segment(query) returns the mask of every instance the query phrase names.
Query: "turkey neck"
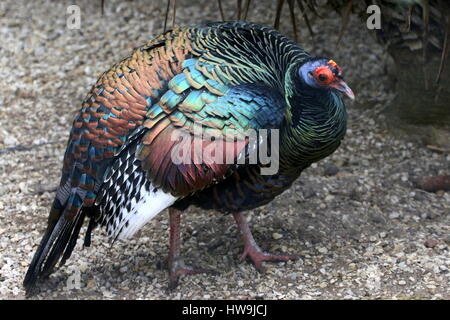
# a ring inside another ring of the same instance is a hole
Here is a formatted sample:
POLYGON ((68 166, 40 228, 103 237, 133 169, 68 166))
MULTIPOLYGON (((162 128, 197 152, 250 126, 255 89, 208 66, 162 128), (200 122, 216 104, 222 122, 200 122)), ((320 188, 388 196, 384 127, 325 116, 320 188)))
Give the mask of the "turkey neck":
POLYGON ((345 134, 347 117, 345 106, 340 96, 331 90, 315 89, 305 86, 307 85, 297 83, 295 93, 292 97, 288 98, 289 107, 281 130, 280 139, 280 167, 307 167, 311 164, 324 158, 332 153, 336 150, 345 134))

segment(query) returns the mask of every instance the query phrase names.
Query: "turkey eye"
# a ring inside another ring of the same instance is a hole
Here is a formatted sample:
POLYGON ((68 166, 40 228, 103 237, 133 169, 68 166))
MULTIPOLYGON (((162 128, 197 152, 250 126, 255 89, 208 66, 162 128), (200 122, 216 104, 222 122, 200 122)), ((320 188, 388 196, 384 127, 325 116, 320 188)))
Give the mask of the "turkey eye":
POLYGON ((309 78, 313 78, 313 74, 311 71, 309 72, 308 73, 309 78))
POLYGON ((318 77, 319 81, 323 82, 327 80, 327 76, 323 74, 319 74, 319 75, 318 77))

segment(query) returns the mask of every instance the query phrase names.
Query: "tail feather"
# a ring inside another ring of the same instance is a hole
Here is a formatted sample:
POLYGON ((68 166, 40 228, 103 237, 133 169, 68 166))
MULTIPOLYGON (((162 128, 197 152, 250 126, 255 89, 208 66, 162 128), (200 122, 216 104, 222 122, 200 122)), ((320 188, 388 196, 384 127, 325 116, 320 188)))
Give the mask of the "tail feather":
MULTIPOLYGON (((75 231, 78 220, 83 220, 85 219, 80 219, 83 214, 80 212, 73 221, 67 220, 64 216, 63 219, 65 220, 58 237, 55 241, 50 252, 47 257, 44 265, 42 269, 42 273, 43 277, 46 277, 52 273, 56 265, 64 253, 66 253, 68 247, 69 247, 71 235, 75 231)), ((62 260, 60 266, 63 265, 62 260)))
POLYGON ((64 208, 58 209, 54 203, 50 216, 60 215, 57 221, 49 221, 49 225, 32 260, 23 282, 27 295, 31 294, 36 284, 39 280, 48 276, 52 271, 62 256, 61 264, 62 266, 70 255, 76 243, 76 240, 84 220, 85 214, 82 209, 78 211, 74 219, 68 219, 64 213, 64 208))
MULTIPOLYGON (((91 240, 91 232, 97 226, 98 218, 98 205, 84 205, 84 199, 90 197, 92 192, 82 188, 81 180, 89 179, 81 173, 77 166, 73 166, 68 176, 63 175, 61 184, 57 191, 56 196, 51 209, 47 229, 34 256, 27 272, 25 276, 23 284, 26 290, 27 294, 31 294, 34 288, 39 280, 46 277, 52 272, 59 261, 59 266, 63 265, 71 255, 76 243, 79 234, 85 218, 89 216, 90 220, 84 241, 84 245, 89 247, 91 240)), ((133 160, 138 140, 146 133, 146 128, 142 126, 137 129, 128 137, 127 141, 121 148, 116 156, 115 160, 118 164, 116 170, 121 163, 132 156, 133 160)), ((99 182, 93 187, 96 193, 99 189, 103 182, 105 172, 112 169, 111 163, 114 159, 109 159, 95 165, 97 167, 96 178, 99 182)))
POLYGON ((60 222, 61 220, 61 227, 58 231, 58 234, 55 240, 51 245, 50 249, 48 253, 44 258, 45 260, 41 271, 42 277, 46 278, 52 272, 60 257, 64 249, 67 244, 67 240, 68 236, 67 235, 73 227, 73 221, 67 221, 66 217, 61 217, 60 222))
POLYGON ((65 263, 70 257, 76 244, 78 237, 85 218, 85 211, 83 208, 80 213, 77 217, 77 221, 76 221, 69 240, 62 257, 60 262, 60 266, 64 265, 65 263))

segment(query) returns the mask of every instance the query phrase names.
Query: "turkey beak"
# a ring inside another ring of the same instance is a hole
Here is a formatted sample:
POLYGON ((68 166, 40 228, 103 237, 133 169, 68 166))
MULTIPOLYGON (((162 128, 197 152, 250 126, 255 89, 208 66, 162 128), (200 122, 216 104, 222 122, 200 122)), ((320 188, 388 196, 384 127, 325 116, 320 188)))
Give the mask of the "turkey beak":
POLYGON ((353 92, 349 86, 341 79, 337 81, 333 86, 335 89, 343 93, 348 96, 351 100, 355 100, 355 96, 353 92))

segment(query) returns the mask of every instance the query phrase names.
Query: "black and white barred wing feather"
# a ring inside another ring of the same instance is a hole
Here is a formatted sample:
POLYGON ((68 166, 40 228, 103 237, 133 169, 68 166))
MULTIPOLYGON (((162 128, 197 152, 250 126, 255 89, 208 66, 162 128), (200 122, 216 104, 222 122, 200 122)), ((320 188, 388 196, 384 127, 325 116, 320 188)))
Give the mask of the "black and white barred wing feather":
POLYGON ((100 215, 97 221, 101 226, 105 227, 108 234, 113 240, 131 238, 139 229, 163 210, 173 204, 177 198, 153 186, 152 182, 147 178, 146 173, 142 168, 140 160, 136 158, 136 150, 138 147, 138 139, 142 137, 142 132, 137 132, 128 142, 116 158, 110 168, 107 172, 95 203, 99 207, 100 215))

